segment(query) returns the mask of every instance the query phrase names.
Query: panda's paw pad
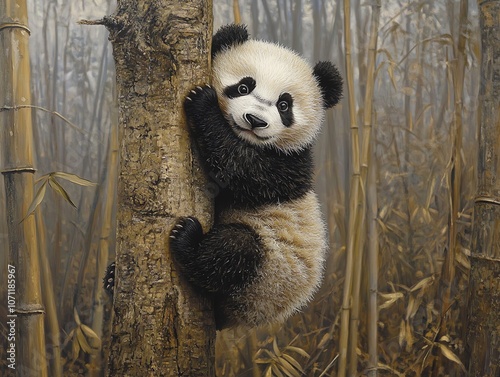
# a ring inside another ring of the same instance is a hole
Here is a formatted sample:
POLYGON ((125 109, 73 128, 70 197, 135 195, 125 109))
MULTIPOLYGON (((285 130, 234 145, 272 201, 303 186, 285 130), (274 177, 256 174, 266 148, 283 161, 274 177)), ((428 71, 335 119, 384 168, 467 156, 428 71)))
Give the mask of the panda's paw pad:
POLYGON ((114 291, 115 275, 115 262, 113 262, 106 268, 106 273, 103 279, 104 289, 111 295, 113 295, 114 291))
POLYGON ((202 108, 204 104, 218 104, 216 91, 209 85, 204 86, 198 86, 192 89, 188 95, 185 99, 184 104, 185 109, 188 111, 192 108, 202 108))
POLYGON ((177 220, 170 232, 170 245, 172 252, 179 253, 188 252, 198 245, 203 235, 203 231, 200 222, 194 217, 184 217, 177 220))

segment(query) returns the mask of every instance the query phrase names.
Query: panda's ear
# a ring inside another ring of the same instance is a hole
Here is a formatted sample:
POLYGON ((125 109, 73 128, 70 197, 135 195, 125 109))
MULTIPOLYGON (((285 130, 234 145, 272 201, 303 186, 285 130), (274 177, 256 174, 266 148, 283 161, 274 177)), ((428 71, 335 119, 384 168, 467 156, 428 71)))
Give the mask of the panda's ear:
POLYGON ((342 97, 342 91, 343 81, 337 68, 329 61, 322 61, 324 62, 319 62, 314 66, 313 73, 317 80, 320 87, 323 100, 324 107, 328 108, 332 107, 338 103, 342 97))
POLYGON ((221 27, 212 38, 212 42, 211 55, 213 59, 218 53, 231 47, 232 46, 244 43, 250 38, 245 25, 230 24, 221 27))

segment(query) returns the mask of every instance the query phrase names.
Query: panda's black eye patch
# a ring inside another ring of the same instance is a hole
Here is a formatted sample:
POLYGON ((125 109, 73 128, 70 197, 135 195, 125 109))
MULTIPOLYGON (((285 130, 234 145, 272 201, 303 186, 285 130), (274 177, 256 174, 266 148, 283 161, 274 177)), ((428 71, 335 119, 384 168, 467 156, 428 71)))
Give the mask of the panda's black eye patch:
POLYGON ((292 96, 288 93, 284 93, 280 95, 280 96, 276 104, 276 106, 279 112, 282 122, 284 126, 289 127, 292 125, 294 120, 292 108, 293 108, 293 100, 292 96))
POLYGON ((256 81, 251 77, 245 77, 236 84, 226 87, 223 92, 230 99, 239 97, 247 95, 251 93, 255 89, 256 85, 256 81))

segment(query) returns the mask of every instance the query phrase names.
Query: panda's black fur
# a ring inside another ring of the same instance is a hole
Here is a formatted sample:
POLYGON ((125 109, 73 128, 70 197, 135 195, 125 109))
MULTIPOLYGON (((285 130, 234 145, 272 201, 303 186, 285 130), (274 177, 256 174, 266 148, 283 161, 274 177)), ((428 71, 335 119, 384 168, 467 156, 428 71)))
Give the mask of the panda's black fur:
MULTIPOLYGON (((184 102, 184 106, 187 122, 206 172, 220 187, 215 203, 216 213, 214 226, 205 235, 198 220, 192 217, 179 219, 170 234, 170 250, 185 276, 198 288, 214 298, 217 329, 239 325, 252 326, 283 320, 307 302, 318 286, 322 271, 326 247, 325 234, 316 199, 312 190, 313 180, 312 143, 300 140, 291 146, 278 146, 254 133, 255 143, 244 140, 231 127, 243 128, 229 121, 227 111, 221 108, 222 99, 230 101, 237 97, 248 95, 260 83, 250 76, 240 78, 230 85, 217 89, 208 85, 193 89, 184 102), (304 232, 314 228, 313 235, 301 234, 301 223, 307 224, 304 232), (295 292, 293 271, 298 271, 297 288, 299 292, 295 292), (238 93, 240 83, 247 85, 243 94, 238 93), (281 268, 287 273, 279 277, 281 268), (314 245, 309 251, 308 244, 314 245)), ((342 81, 335 67, 330 62, 320 62, 310 71, 319 90, 316 100, 324 109, 335 105, 341 98, 342 81)), ((245 26, 230 25, 220 29, 213 37, 212 58, 217 62, 219 55, 248 43, 249 39, 245 26)), ((260 107, 274 106, 273 100, 289 99, 285 111, 280 112, 282 128, 294 127, 294 106, 293 93, 270 99, 255 95, 260 107)), ((268 124, 259 118, 245 115, 247 129, 266 128, 268 124), (252 123, 255 118, 261 123, 252 123)), ((225 74, 214 71, 214 76, 225 74)))

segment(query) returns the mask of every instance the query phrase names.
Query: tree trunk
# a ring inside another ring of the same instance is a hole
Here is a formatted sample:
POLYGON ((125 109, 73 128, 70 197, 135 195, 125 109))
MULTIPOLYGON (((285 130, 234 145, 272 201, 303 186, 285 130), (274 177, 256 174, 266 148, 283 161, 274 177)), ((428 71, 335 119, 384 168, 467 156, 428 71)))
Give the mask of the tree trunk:
POLYGON ((31 105, 30 84, 30 68, 28 43, 30 32, 27 26, 27 9, 25 0, 0 1, 0 128, 3 143, 1 147, 5 165, 2 170, 6 195, 6 210, 9 242, 8 267, 8 281, 0 283, 7 284, 8 296, 6 301, 8 317, 2 325, 6 325, 7 343, 7 370, 14 371, 16 376, 47 376, 44 331, 44 309, 42 305, 39 262, 39 252, 37 242, 35 216, 25 217, 34 196, 33 137, 32 129, 31 108, 27 107, 19 108, 20 105, 31 105))
POLYGON ((121 0, 114 15, 97 22, 106 25, 110 31, 116 67, 119 114, 121 155, 118 191, 116 280, 109 371, 109 376, 213 376, 215 333, 212 308, 209 301, 197 295, 178 273, 168 250, 169 231, 178 216, 195 215, 207 226, 212 212, 210 200, 203 189, 206 185, 200 167, 191 154, 190 141, 183 117, 182 106, 183 99, 192 87, 209 81, 210 44, 212 32, 212 6, 209 0, 170 1, 164 0, 121 0))
POLYGON ((479 1, 482 49, 481 74, 481 83, 479 97, 479 118, 480 124, 478 180, 478 196, 475 203, 471 263, 467 344, 469 355, 469 377, 482 376, 498 377, 500 373, 500 37, 500 1, 479 1))

